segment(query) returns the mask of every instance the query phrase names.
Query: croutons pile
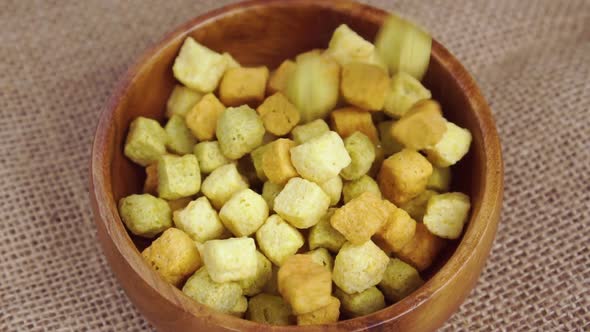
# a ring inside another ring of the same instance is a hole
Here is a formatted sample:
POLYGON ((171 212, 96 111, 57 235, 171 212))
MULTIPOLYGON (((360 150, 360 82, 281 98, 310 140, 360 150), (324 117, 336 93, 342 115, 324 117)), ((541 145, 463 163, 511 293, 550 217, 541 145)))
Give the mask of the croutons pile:
POLYGON ((167 122, 163 128, 157 120, 139 117, 131 123, 124 149, 125 156, 146 169, 144 192, 120 199, 119 214, 131 233, 155 240, 141 253, 145 260, 168 282, 180 288, 189 297, 217 311, 263 323, 279 325, 301 325, 330 323, 375 312, 406 297, 424 283, 419 273, 430 267, 447 240, 458 239, 469 216, 470 200, 465 194, 451 191, 451 167, 467 154, 471 141, 470 132, 445 119, 440 106, 420 81, 428 66, 431 38, 410 23, 393 16, 377 38, 376 47, 343 24, 335 30, 327 50, 314 50, 285 61, 274 72, 265 67, 243 67, 230 55, 213 51, 187 37, 171 70, 180 84, 173 89, 166 107, 167 122))

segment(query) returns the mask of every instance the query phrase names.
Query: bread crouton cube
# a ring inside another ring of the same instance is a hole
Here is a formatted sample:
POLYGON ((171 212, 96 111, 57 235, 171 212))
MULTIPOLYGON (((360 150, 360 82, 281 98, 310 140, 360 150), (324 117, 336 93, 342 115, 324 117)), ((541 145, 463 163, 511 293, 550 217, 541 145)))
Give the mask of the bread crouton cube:
POLYGON ((432 97, 431 92, 427 89, 416 79, 410 75, 404 72, 398 72, 392 77, 389 91, 386 98, 384 108, 384 112, 391 117, 398 119, 402 117, 416 103, 422 100, 430 99, 432 97))
POLYGON ((465 156, 469 150, 472 139, 472 136, 469 130, 462 128, 450 122, 446 123, 447 128, 441 140, 433 146, 426 149, 426 154, 429 161, 434 165, 438 167, 447 167, 455 164, 465 156))
POLYGON ((345 204, 349 202, 360 195, 365 192, 369 192, 381 197, 381 192, 377 183, 374 179, 367 175, 365 175, 356 180, 350 181, 345 181, 343 185, 343 200, 345 204))
POLYGON ((287 83, 292 73, 294 72, 296 65, 292 60, 284 60, 281 64, 277 69, 270 73, 267 89, 268 94, 273 94, 279 92, 284 92, 286 89, 287 83))
POLYGON ((236 303, 236 304, 228 313, 228 314, 239 318, 243 318, 246 311, 247 311, 248 307, 248 301, 247 297, 243 296, 241 296, 236 303))
POLYGON ((253 106, 257 105, 263 101, 269 75, 269 71, 267 67, 262 66, 260 67, 239 67, 230 69, 226 71, 221 81, 219 92, 220 98, 223 104, 236 107, 247 104, 253 106))
POLYGON ((398 252, 407 244, 411 241, 415 234, 416 226, 416 221, 411 218, 405 211, 396 207, 391 203, 384 201, 390 212, 388 217, 383 227, 377 231, 374 237, 375 242, 384 252, 388 253, 392 252, 394 253, 398 252))
POLYGON ((118 206, 119 213, 122 220, 126 226, 133 234, 148 238, 152 238, 158 234, 172 226, 171 211, 166 201, 162 199, 155 197, 150 194, 134 194, 120 199, 118 206))
POLYGON ((386 307, 384 295, 377 287, 373 286, 360 293, 349 294, 337 288, 334 295, 341 301, 341 310, 343 314, 350 318, 358 317, 370 314, 386 307))
POLYGON ((326 268, 330 271, 332 271, 334 263, 334 258, 333 258, 328 250, 324 248, 317 248, 317 249, 310 251, 304 254, 311 256, 314 262, 325 267, 326 268))
POLYGON ((296 315, 308 313, 324 307, 331 303, 332 281, 330 271, 324 267, 314 262, 311 256, 307 255, 295 255, 289 257, 280 268, 278 274, 278 288, 280 293, 293 310, 296 315))
POLYGON ((332 277, 334 282, 340 289, 349 294, 358 293, 378 284, 381 281, 390 258, 378 247, 370 240, 360 244, 353 244, 349 242, 345 243, 340 250, 335 259, 333 273, 332 277))
POLYGON ((236 237, 248 236, 255 233, 268 217, 269 211, 266 203, 262 196, 250 189, 242 189, 234 194, 223 206, 219 213, 221 220, 227 229, 229 229, 236 237))
POLYGON ((364 175, 366 175, 371 168, 375 159, 376 155, 375 147, 368 137, 364 134, 360 132, 356 132, 344 139, 344 145, 351 159, 351 163, 340 172, 340 175, 346 180, 354 180, 358 179, 364 175))
POLYGON ((186 233, 188 235, 194 240, 202 243, 209 240, 220 238, 224 231, 224 227, 220 220, 216 210, 212 207, 209 201, 206 197, 198 197, 200 198, 190 202, 184 209, 173 212, 173 218, 175 226, 186 233))
POLYGON ((203 95, 199 92, 188 88, 182 85, 177 84, 174 88, 167 102, 166 107, 166 115, 169 119, 174 115, 178 115, 184 118, 197 102, 199 102, 203 95))
POLYGON ((330 206, 334 206, 338 204, 340 200, 342 191, 343 183, 342 179, 339 175, 333 178, 320 184, 319 184, 322 189, 330 198, 330 206))
POLYGON ((332 227, 329 220, 336 210, 335 208, 331 208, 320 220, 317 224, 313 226, 310 230, 308 238, 309 242, 309 248, 312 250, 318 248, 325 248, 336 254, 347 240, 342 234, 332 227))
POLYGON ((321 183, 336 177, 340 171, 350 164, 351 159, 347 151, 341 138, 337 133, 330 131, 318 137, 311 139, 306 142, 291 149, 291 159, 294 166, 298 173, 304 178, 317 183, 321 183))
POLYGON ((459 192, 453 192, 433 196, 429 199, 423 220, 424 224, 432 234, 443 238, 452 239, 456 239, 460 237, 464 226, 469 216, 470 204, 470 200, 468 196, 459 192))
POLYGON ((427 189, 430 189, 441 192, 446 192, 450 190, 451 178, 452 177, 451 173, 451 169, 448 167, 433 167, 433 171, 431 176, 429 177, 427 185, 427 189))
POLYGON ((145 168, 146 176, 144 183, 143 192, 148 194, 157 195, 158 179, 157 170, 158 166, 157 163, 155 163, 150 165, 145 168))
POLYGON ((182 292, 196 301, 221 313, 231 313, 236 307, 242 299, 242 290, 238 283, 234 282, 228 282, 220 283, 213 281, 209 275, 206 267, 202 267, 189 278, 182 289, 182 292))
POLYGON ((295 254, 304 244, 304 238, 298 230, 286 222, 279 215, 271 215, 256 232, 256 240, 260 249, 271 262, 277 266, 281 266, 287 258, 295 254))
POLYGON ((306 325, 313 325, 334 323, 338 321, 340 314, 340 302, 337 298, 332 296, 328 305, 310 312, 297 315, 297 325, 301 326, 306 325))
POLYGON ((185 123, 184 118, 178 115, 173 115, 168 121, 164 128, 166 132, 167 136, 166 146, 168 150, 174 153, 181 155, 189 154, 193 152, 193 149, 197 141, 188 128, 185 123))
POLYGON ((165 281, 178 287, 181 283, 202 265, 202 261, 199 252, 192 239, 182 231, 175 228, 169 228, 147 248, 141 254, 145 261, 159 273, 165 281))
POLYGON ((255 277, 257 272, 258 262, 255 241, 251 238, 244 237, 240 238, 232 238, 221 240, 210 240, 204 243, 203 248, 203 261, 212 280, 219 283, 231 281, 238 281, 255 277))
POLYGON ((419 271, 423 271, 429 267, 435 259, 445 244, 445 240, 430 233, 423 223, 417 223, 415 234, 411 241, 403 247, 400 251, 396 253, 396 256, 405 262, 415 267, 419 271))
POLYGON ((386 159, 383 163, 377 179, 381 191, 383 196, 395 204, 399 205, 407 202, 421 193, 425 190, 428 180, 432 173, 432 166, 425 157, 413 150, 405 149, 386 159))
POLYGON ((350 104, 369 111, 378 111, 383 109, 386 96, 390 89, 390 79, 386 70, 376 65, 359 62, 351 62, 342 66, 341 92, 344 99, 350 104))
POLYGON ((221 114, 226 108, 217 98, 214 94, 210 93, 202 97, 202 99, 191 108, 186 115, 185 120, 187 126, 195 137, 200 141, 207 141, 212 140, 215 138, 218 119, 221 114))
POLYGON ((248 183, 239 173, 235 164, 231 163, 219 167, 216 169, 204 180, 201 188, 204 195, 210 200, 212 205, 217 209, 221 209, 224 204, 230 199, 233 194, 241 190, 249 187, 248 183))
POLYGON ((426 209, 427 204, 430 198, 431 197, 438 194, 436 191, 430 190, 427 189, 423 192, 411 200, 405 203, 398 206, 405 211, 415 220, 419 222, 422 222, 426 209))
POLYGON ((338 109, 330 113, 330 120, 332 129, 342 137, 345 138, 358 131, 364 134, 375 144, 379 142, 377 130, 372 120, 371 114, 365 111, 352 107, 347 107, 338 109))
POLYGON ((354 244, 359 244, 368 241, 383 225, 387 220, 390 210, 386 207, 384 202, 379 196, 369 192, 365 192, 335 211, 330 220, 332 227, 342 234, 346 239, 354 244))
POLYGON ((274 201, 277 195, 281 192, 284 187, 284 186, 272 183, 273 182, 268 181, 263 184, 262 192, 262 196, 267 203, 268 206, 270 211, 274 211, 274 201))
POLYGON ((175 78, 191 89, 204 93, 209 93, 214 91, 217 87, 226 69, 227 65, 226 59, 220 54, 215 52, 200 44, 189 36, 184 42, 177 57, 174 62, 172 70, 175 78))
POLYGON ((245 105, 235 108, 228 108, 222 112, 218 120, 217 125, 216 134, 222 151, 225 156, 231 159, 238 159, 250 152, 262 144, 262 141, 265 131, 262 121, 256 111, 245 105))
POLYGON ((291 309, 287 303, 279 296, 263 293, 250 298, 246 315, 247 319, 255 322, 272 325, 277 325, 282 326, 294 324, 294 317, 291 309))
POLYGON ((247 296, 253 296, 257 294, 261 293, 263 288, 270 279, 272 274, 271 263, 263 254, 256 250, 257 266, 256 273, 253 277, 245 279, 238 281, 243 290, 243 294, 247 296))
POLYGON ((345 24, 341 24, 337 29, 335 29, 329 44, 326 54, 333 58, 342 66, 351 62, 360 62, 379 65, 386 70, 386 66, 378 57, 372 44, 364 39, 345 24))
POLYGON ((291 140, 283 138, 280 138, 267 146, 262 157, 262 168, 264 173, 270 182, 281 185, 286 184, 289 179, 298 176, 298 174, 291 161, 290 149, 297 145, 291 140))
POLYGON ((381 140, 381 145, 385 157, 388 157, 395 153, 399 152, 403 149, 403 145, 394 138, 391 133, 391 129, 395 121, 385 121, 378 123, 378 129, 381 140))
POLYGON ((206 142, 201 142, 195 145, 193 152, 197 158, 199 162, 200 169, 203 174, 209 174, 219 167, 231 162, 231 160, 224 156, 219 145, 218 141, 204 141, 206 142))
POLYGON ((296 228, 305 229, 315 225, 326 212, 330 203, 330 199, 317 184, 297 177, 289 180, 283 189, 276 197, 274 203, 274 210, 284 219, 296 228))
POLYGON ((287 134, 296 126, 300 119, 299 111, 296 108, 282 93, 279 92, 265 99, 263 103, 257 108, 257 111, 261 116, 264 126, 268 132, 278 136, 283 136, 287 134))
POLYGON ((137 164, 145 167, 158 161, 159 157, 166 153, 167 134, 157 121, 140 116, 133 120, 130 126, 125 143, 124 152, 125 156, 137 164))
POLYGON ((188 196, 190 197, 185 197, 173 200, 167 201, 168 205, 169 206, 171 211, 173 212, 184 209, 193 199, 193 196, 188 196))
POLYGON ((165 199, 172 200, 193 195, 199 192, 201 184, 201 177, 198 160, 195 155, 189 154, 181 157, 170 155, 165 155, 161 157, 158 163, 158 192, 160 197, 165 199))
POLYGON ((417 103, 398 121, 393 124, 391 131, 392 136, 405 147, 414 150, 421 150, 432 146, 441 140, 447 128, 445 119, 443 118, 440 106, 436 101, 430 100, 424 100, 417 103))
POLYGON ((399 259, 393 257, 389 262, 382 280, 379 284, 379 288, 381 289, 388 300, 394 303, 399 301, 413 292, 424 284, 424 282, 415 268, 399 259))
POLYGON ((330 131, 328 124, 322 119, 317 119, 306 124, 297 126, 292 130, 291 135, 293 139, 298 145, 303 143, 311 139, 322 135, 330 131))

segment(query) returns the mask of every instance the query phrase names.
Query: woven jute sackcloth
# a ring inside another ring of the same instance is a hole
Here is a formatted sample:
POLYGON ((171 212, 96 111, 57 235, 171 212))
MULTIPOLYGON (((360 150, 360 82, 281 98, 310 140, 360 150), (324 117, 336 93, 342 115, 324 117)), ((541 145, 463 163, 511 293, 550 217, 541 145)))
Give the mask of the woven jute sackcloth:
MULTIPOLYGON (((138 55, 182 22, 231 1, 198 0, 150 1, 138 0, 36 1, 4 0, 0 2, 0 279, 0 331, 54 330, 59 331, 141 331, 154 329, 133 306, 113 276, 97 242, 88 195, 88 169, 91 144, 98 115, 122 74, 138 55)), ((466 0, 400 1, 372 0, 370 4, 399 12, 421 24, 458 57, 475 77, 494 112, 502 142, 506 168, 505 199, 502 219, 488 263, 471 295, 443 327, 443 331, 590 331, 590 0, 466 0)))

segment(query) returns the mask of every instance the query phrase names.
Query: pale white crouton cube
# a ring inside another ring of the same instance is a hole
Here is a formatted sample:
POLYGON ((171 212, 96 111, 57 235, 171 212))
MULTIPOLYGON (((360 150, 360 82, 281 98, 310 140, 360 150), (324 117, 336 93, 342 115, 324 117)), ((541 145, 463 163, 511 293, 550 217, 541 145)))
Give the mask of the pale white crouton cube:
POLYGON ((468 152, 472 140, 472 136, 469 130, 460 127, 450 122, 447 122, 447 129, 441 140, 432 147, 425 150, 429 161, 435 166, 440 167, 447 167, 453 165, 463 158, 468 152))
POLYGON ((315 137, 321 136, 321 135, 330 131, 328 124, 322 119, 318 119, 305 124, 296 126, 292 131, 291 135, 293 139, 297 144, 301 144, 315 137))
POLYGON ((296 228, 304 229, 315 225, 326 212, 330 204, 330 199, 318 185, 312 182, 301 178, 295 177, 290 180, 275 199, 274 204, 274 210, 283 218, 296 228))
POLYGON ((381 192, 377 183, 374 179, 367 175, 365 175, 360 178, 356 180, 352 181, 346 181, 343 185, 343 199, 345 204, 365 192, 370 192, 375 194, 381 197, 381 192))
POLYGON ((336 206, 340 200, 343 186, 343 182, 341 176, 336 176, 336 177, 324 182, 319 185, 325 193, 330 197, 330 206, 336 206))
POLYGON ((244 295, 253 296, 261 292, 263 288, 270 279, 272 275, 272 265, 270 261, 261 253, 258 251, 256 252, 257 262, 257 268, 255 276, 250 278, 238 281, 243 290, 244 295))
POLYGON ((199 162, 200 169, 203 174, 209 174, 219 167, 223 165, 227 164, 231 162, 231 160, 224 156, 217 141, 207 141, 196 144, 193 151, 197 158, 199 162))
POLYGON ((231 231, 236 237, 248 236, 256 232, 260 226, 264 223, 268 216, 269 211, 266 203, 262 196, 250 189, 244 189, 234 194, 225 204, 220 211, 219 215, 225 227, 231 231))
POLYGON ((223 55, 215 52, 200 44, 190 37, 188 37, 181 48, 179 54, 175 60, 173 67, 174 77, 188 87, 203 93, 208 93, 214 91, 217 87, 227 67, 227 62, 223 55))
POLYGON ((273 182, 268 181, 264 183, 262 191, 262 196, 265 200, 266 201, 269 208, 269 210, 274 210, 274 201, 277 195, 281 192, 284 187, 284 186, 272 183, 273 182))
POLYGON ((166 109, 166 116, 171 117, 174 115, 178 115, 184 117, 203 96, 201 93, 197 92, 179 84, 177 84, 173 90, 167 102, 166 109))
POLYGON ((304 244, 304 238, 298 230, 286 222, 279 215, 271 215, 266 221, 258 230, 256 233, 256 240, 260 249, 268 258, 272 262, 277 266, 281 266, 287 258, 295 254, 304 244))
POLYGON ((243 238, 233 238, 222 240, 211 240, 204 243, 203 248, 203 260, 205 265, 212 280, 220 283, 225 282, 242 280, 254 277, 257 271, 258 261, 256 254, 256 247, 254 239, 245 237, 243 238))
POLYGON ((238 283, 232 282, 218 283, 211 279, 209 275, 206 267, 202 267, 189 278, 182 289, 182 292, 196 301, 210 308, 223 313, 231 313, 243 296, 242 295, 242 290, 238 283))
POLYGON ((224 205, 226 201, 230 199, 233 194, 241 190, 249 187, 249 186, 245 179, 239 173, 235 164, 231 163, 219 167, 212 172, 202 183, 201 190, 206 197, 210 200, 212 204, 216 209, 220 209, 224 205))
POLYGON ((310 249, 325 248, 336 254, 347 240, 342 234, 332 227, 330 223, 330 219, 336 210, 335 208, 330 208, 326 214, 321 218, 319 222, 310 229, 308 240, 310 249))
POLYGON ((174 223, 176 227, 182 230, 190 236, 193 240, 201 242, 219 238, 224 233, 224 227, 220 220, 216 210, 211 205, 209 201, 206 197, 202 197, 190 202, 184 209, 176 211, 173 214, 174 223))
POLYGON ((330 131, 318 137, 311 139, 304 143, 291 149, 291 156, 292 162, 297 171, 303 178, 318 183, 322 183, 335 177, 346 167, 351 163, 351 159, 345 147, 342 139, 336 132, 330 131))
POLYGON ((468 196, 462 193, 456 192, 452 192, 433 196, 429 199, 423 220, 424 224, 432 234, 436 235, 443 238, 456 239, 460 237, 463 227, 469 216, 470 204, 470 200, 468 196))
POLYGON ((370 240, 356 245, 348 242, 343 245, 335 259, 334 268, 332 277, 335 284, 346 293, 351 294, 361 292, 369 288, 378 284, 382 279, 389 260, 389 258, 379 247, 370 240))

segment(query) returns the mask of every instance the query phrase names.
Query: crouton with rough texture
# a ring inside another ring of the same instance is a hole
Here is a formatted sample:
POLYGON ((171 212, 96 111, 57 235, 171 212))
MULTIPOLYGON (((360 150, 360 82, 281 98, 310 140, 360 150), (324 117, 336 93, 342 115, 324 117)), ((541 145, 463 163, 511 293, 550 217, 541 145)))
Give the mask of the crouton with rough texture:
POLYGON ((291 157, 290 150, 297 145, 292 140, 281 138, 269 144, 267 148, 266 148, 262 157, 262 170, 270 182, 281 185, 286 184, 289 179, 298 176, 298 174, 291 161, 291 157))
POLYGON ((318 248, 305 253, 305 254, 311 256, 314 262, 325 267, 326 268, 330 271, 333 271, 334 259, 328 250, 324 248, 318 248))
POLYGON ((167 101, 166 108, 166 116, 169 118, 174 115, 178 115, 182 117, 185 117, 187 113, 191 110, 196 103, 199 102, 203 95, 199 92, 188 88, 177 83, 174 88, 167 101))
POLYGON ((370 113, 367 112, 354 107, 347 107, 338 109, 330 113, 330 122, 332 129, 336 132, 343 138, 347 137, 358 131, 364 134, 375 144, 379 141, 377 130, 374 124, 370 113))
POLYGON ((216 134, 222 151, 225 156, 231 159, 238 159, 250 152, 262 144, 262 141, 265 131, 262 121, 256 111, 246 105, 235 108, 231 107, 222 112, 217 123, 216 134))
POLYGON ((214 91, 217 87, 221 78, 226 70, 227 64, 226 59, 220 54, 211 50, 195 41, 192 37, 187 37, 182 46, 179 53, 174 62, 172 69, 175 78, 191 89, 204 93, 209 93, 214 91))
POLYGON ((120 199, 118 206, 119 213, 123 222, 132 233, 141 237, 152 238, 158 234, 172 226, 171 211, 166 201, 148 194, 141 195, 135 194, 120 199))
POLYGON ((427 89, 416 79, 410 75, 404 72, 399 72, 392 77, 389 91, 386 98, 384 108, 385 113, 391 117, 398 119, 402 117, 417 102, 431 98, 431 92, 427 89))
POLYGON ((378 284, 382 279, 389 260, 389 258, 379 247, 369 240, 361 244, 356 245, 349 242, 345 243, 335 258, 333 273, 332 277, 335 284, 346 293, 351 294, 358 293, 378 284))
POLYGON ((369 111, 377 111, 382 110, 384 105, 386 96, 390 89, 390 79, 386 70, 376 65, 359 62, 351 62, 342 66, 342 77, 340 87, 343 98, 350 104, 369 111))
POLYGON ((450 122, 447 122, 447 128, 441 140, 433 146, 426 149, 426 154, 429 161, 434 165, 438 167, 447 167, 453 165, 463 158, 468 152, 472 140, 472 136, 469 130, 460 127, 450 122))
POLYGON ((272 325, 291 325, 295 323, 295 318, 289 305, 279 296, 262 293, 251 298, 248 305, 248 309, 246 313, 246 318, 249 320, 260 323, 272 325))
POLYGON ((219 145, 218 141, 207 141, 196 144, 193 151, 199 162, 200 169, 203 174, 209 174, 219 167, 231 162, 231 160, 224 156, 219 145))
POLYGON ((212 239, 219 239, 226 229, 219 218, 217 211, 212 207, 209 201, 206 197, 201 197, 190 202, 183 210, 173 212, 173 218, 175 226, 186 233, 188 235, 194 240, 202 243, 212 239))
POLYGON ((210 93, 202 97, 202 99, 191 108, 186 115, 185 120, 187 126, 195 137, 200 141, 207 141, 212 140, 215 138, 218 119, 221 114, 226 108, 217 98, 214 94, 210 93))
POLYGON ((378 230, 374 237, 375 242, 384 252, 388 253, 392 252, 394 253, 398 252, 411 241, 415 234, 416 226, 416 221, 411 218, 405 211, 396 207, 391 203, 385 200, 384 202, 390 212, 384 225, 381 229, 378 230))
POLYGON ((274 204, 274 210, 284 219, 296 228, 305 229, 315 225, 326 212, 330 203, 330 199, 318 185, 312 182, 301 178, 296 177, 289 180, 289 181, 275 199, 274 204))
POLYGON ((356 132, 344 139, 344 145, 351 159, 351 163, 340 172, 340 175, 346 180, 355 180, 367 174, 371 168, 375 160, 376 154, 375 147, 368 137, 364 134, 360 132, 356 132))
POLYGON ((415 234, 411 241, 403 247, 400 251, 396 253, 396 256, 405 262, 415 267, 418 271, 422 271, 428 268, 433 262, 445 244, 445 240, 430 233, 423 223, 417 223, 415 234))
POLYGON ((370 192, 365 192, 335 211, 330 220, 330 224, 349 241, 355 244, 360 244, 369 240, 383 225, 386 221, 390 211, 380 197, 370 192))
POLYGON ((317 119, 306 124, 297 126, 292 130, 291 135, 293 139, 298 145, 303 143, 311 139, 319 136, 330 131, 328 124, 322 119, 317 119))
POLYGON ((356 180, 350 181, 345 181, 343 185, 343 200, 345 204, 349 202, 360 195, 365 192, 370 192, 380 197, 382 196, 381 192, 377 183, 374 179, 367 175, 365 175, 360 178, 356 180))
POLYGON ((418 102, 399 120, 392 125, 391 132, 393 138, 407 148, 415 150, 421 150, 432 146, 441 140, 447 128, 446 121, 443 116, 439 104, 435 101, 429 99, 418 102))
POLYGON ((263 103, 257 108, 257 112, 260 114, 265 128, 268 132, 278 136, 283 136, 289 133, 298 123, 300 119, 300 115, 298 109, 281 93, 279 92, 265 99, 263 103))
POLYGON ((194 147, 197 141, 188 128, 185 123, 184 118, 178 115, 173 115, 168 121, 164 128, 166 132, 167 136, 166 146, 168 150, 174 153, 181 155, 192 153, 194 147))
POLYGON ((462 232, 464 225, 468 219, 470 207, 470 200, 468 196, 459 192, 453 192, 433 196, 429 199, 423 221, 427 229, 433 234, 443 238, 451 239, 455 239, 459 238, 462 232))
POLYGON ((342 234, 332 227, 329 220, 336 210, 335 208, 331 208, 320 220, 319 222, 310 229, 308 240, 310 249, 325 248, 336 254, 347 240, 342 234))
POLYGON ((244 237, 242 238, 232 238, 221 240, 212 240, 208 241, 203 244, 203 261, 212 280, 219 283, 234 281, 238 281, 255 277, 258 269, 258 261, 256 253, 256 246, 253 238, 244 237))
POLYGON ((340 302, 337 298, 332 296, 328 305, 310 312, 297 315, 297 325, 313 325, 334 323, 337 322, 340 315, 340 302))
POLYGON ((342 66, 351 62, 359 62, 378 65, 387 71, 387 67, 385 64, 376 53, 373 44, 372 44, 364 39, 345 24, 341 24, 334 32, 330 41, 329 46, 325 53, 333 58, 342 66))
POLYGON ((349 294, 337 288, 334 295, 341 301, 341 310, 343 314, 350 318, 364 316, 382 309, 386 306, 384 295, 382 293, 377 287, 373 286, 359 293, 349 294))
POLYGON ((247 296, 253 296, 257 294, 261 293, 263 288, 270 279, 272 274, 271 263, 263 254, 256 250, 257 265, 256 274, 252 277, 244 279, 238 281, 243 290, 243 294, 247 296))
POLYGON ((134 162, 144 167, 157 162, 160 157, 166 153, 166 148, 167 136, 166 132, 156 120, 143 117, 137 117, 131 124, 126 139, 124 150, 125 156, 134 162))
POLYGON ((217 209, 221 209, 224 204, 230 199, 233 194, 241 190, 249 187, 248 182, 241 175, 238 171, 236 165, 232 163, 218 167, 203 181, 201 189, 203 193, 210 201, 213 206, 217 209))
POLYGON ((425 157, 413 150, 405 149, 386 159, 383 163, 377 179, 381 191, 383 196, 395 204, 402 204, 407 202, 421 193, 425 190, 428 180, 432 173, 432 166, 425 157))
POLYGON ((424 284, 424 282, 415 268, 399 259, 393 257, 389 262, 384 274, 382 281, 378 285, 387 299, 394 303, 402 299, 424 284))
POLYGON ((260 67, 240 67, 232 68, 226 71, 220 83, 219 94, 221 100, 224 105, 236 107, 246 104, 253 106, 257 105, 264 100, 267 83, 269 75, 269 71, 267 67, 262 66, 260 67))
POLYGON ((268 181, 263 184, 262 192, 262 196, 267 203, 269 210, 274 211, 274 201, 277 195, 281 192, 284 187, 284 186, 272 183, 273 182, 268 181))
POLYGON ((182 288, 182 292, 194 300, 206 306, 222 313, 231 313, 243 298, 242 289, 238 283, 234 282, 228 282, 220 283, 213 281, 210 277, 206 267, 202 267, 190 277, 182 288))
POLYGON ((158 163, 158 193, 161 198, 172 200, 190 196, 199 192, 201 185, 201 175, 198 161, 195 155, 188 154, 181 157, 170 155, 165 155, 161 157, 158 163))
POLYGON ((334 206, 338 204, 340 200, 342 191, 343 183, 342 179, 339 175, 333 178, 320 184, 319 184, 322 189, 330 198, 330 206, 334 206))
POLYGON ((260 249, 273 264, 281 267, 287 258, 295 254, 304 244, 304 238, 298 230, 286 222, 279 215, 271 215, 256 232, 256 240, 260 249))
POLYGON ((269 212, 267 204, 260 194, 248 188, 239 191, 232 195, 230 199, 224 204, 219 213, 220 218, 225 227, 238 237, 248 236, 255 233, 268 217, 269 212))

